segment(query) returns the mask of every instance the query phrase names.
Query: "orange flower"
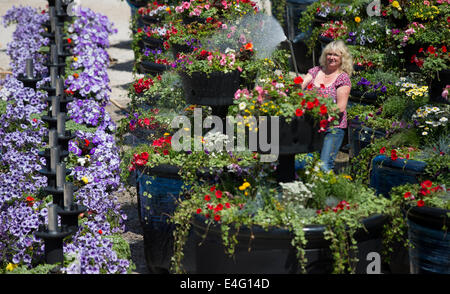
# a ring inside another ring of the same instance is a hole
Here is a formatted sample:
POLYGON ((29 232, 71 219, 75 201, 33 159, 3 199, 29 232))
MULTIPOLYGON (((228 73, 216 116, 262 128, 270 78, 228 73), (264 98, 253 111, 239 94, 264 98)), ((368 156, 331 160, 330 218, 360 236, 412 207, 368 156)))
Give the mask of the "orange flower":
POLYGON ((76 80, 79 76, 79 74, 78 73, 74 73, 73 75, 76 80))
POLYGON ((248 50, 252 51, 253 49, 253 44, 251 43, 247 43, 244 48, 247 50, 248 50))

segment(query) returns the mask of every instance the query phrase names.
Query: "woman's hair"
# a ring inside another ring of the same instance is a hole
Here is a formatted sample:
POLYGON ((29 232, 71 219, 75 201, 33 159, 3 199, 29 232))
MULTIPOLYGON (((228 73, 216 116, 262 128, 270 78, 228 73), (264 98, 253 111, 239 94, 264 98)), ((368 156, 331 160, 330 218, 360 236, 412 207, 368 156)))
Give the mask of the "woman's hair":
POLYGON ((345 72, 350 76, 352 75, 353 69, 353 59, 348 49, 343 40, 336 40, 332 42, 326 45, 326 46, 322 51, 321 55, 319 59, 319 64, 323 67, 325 67, 326 63, 326 55, 331 52, 341 53, 341 69, 345 72))

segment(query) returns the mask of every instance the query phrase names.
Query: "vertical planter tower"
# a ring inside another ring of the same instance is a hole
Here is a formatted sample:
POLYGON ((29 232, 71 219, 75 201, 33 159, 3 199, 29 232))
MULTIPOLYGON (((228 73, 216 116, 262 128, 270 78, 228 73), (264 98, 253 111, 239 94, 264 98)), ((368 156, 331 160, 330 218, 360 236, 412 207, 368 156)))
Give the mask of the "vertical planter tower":
MULTIPOLYGON (((86 207, 74 203, 74 187, 72 183, 66 181, 66 175, 70 173, 63 161, 69 155, 68 148, 68 141, 76 137, 64 129, 67 118, 67 105, 72 99, 65 94, 63 77, 65 70, 65 58, 71 54, 64 42, 62 31, 64 23, 69 17, 66 12, 68 6, 63 4, 61 0, 49 1, 50 22, 46 25, 47 30, 45 34, 50 40, 50 49, 48 66, 50 75, 50 84, 42 87, 49 94, 46 99, 47 109, 47 114, 42 117, 43 121, 47 123, 48 129, 48 148, 40 152, 40 156, 45 158, 46 164, 39 172, 46 176, 48 185, 42 191, 47 195, 51 195, 54 201, 48 208, 48 225, 41 225, 39 230, 35 233, 36 237, 43 239, 45 244, 45 261, 49 264, 62 264, 64 260, 63 253, 63 238, 75 233, 78 229, 78 215, 86 210, 86 207)), ((36 80, 41 77, 33 77, 32 61, 27 61, 26 75, 23 79, 24 83, 31 84, 36 90, 36 80)))

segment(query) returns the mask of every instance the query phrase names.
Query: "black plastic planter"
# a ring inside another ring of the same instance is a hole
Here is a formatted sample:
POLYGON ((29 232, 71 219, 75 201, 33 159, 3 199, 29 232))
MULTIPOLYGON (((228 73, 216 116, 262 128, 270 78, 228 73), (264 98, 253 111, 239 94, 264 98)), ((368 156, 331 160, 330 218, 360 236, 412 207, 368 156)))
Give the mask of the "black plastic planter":
POLYGON ((239 89, 240 83, 240 74, 238 70, 227 73, 221 72, 213 72, 208 75, 201 72, 195 72, 188 76, 186 73, 180 73, 186 102, 190 104, 212 106, 228 106, 233 104, 234 94, 239 89))
MULTIPOLYGON (((324 138, 324 133, 319 133, 319 127, 312 117, 305 115, 300 117, 293 117, 289 123, 284 117, 278 117, 279 125, 278 130, 278 134, 272 134, 272 130, 271 126, 273 118, 270 116, 265 117, 260 117, 259 123, 260 123, 257 134, 258 138, 258 143, 260 143, 259 139, 261 128, 261 121, 267 120, 267 137, 269 141, 274 136, 278 136, 278 146, 272 142, 273 147, 278 147, 279 155, 291 155, 301 153, 307 153, 321 150, 324 138)), ((261 144, 258 144, 258 153, 270 153, 270 151, 260 150, 261 144)))
MULTIPOLYGON (((197 240, 203 240, 200 245, 196 247, 196 274, 296 274, 300 272, 295 249, 291 244, 293 233, 286 229, 273 227, 266 230, 258 226, 240 228, 238 236, 238 243, 233 257, 226 256, 223 244, 220 227, 215 225, 208 228, 204 222, 204 218, 196 215, 193 222, 193 237, 197 240), (205 232, 207 233, 204 239, 205 232)), ((325 240, 323 236, 325 227, 318 225, 309 225, 304 228, 305 236, 308 242, 305 248, 307 261, 306 268, 308 274, 328 274, 332 272, 333 262, 329 241, 325 240)), ((373 252, 379 253, 381 249, 381 240, 382 228, 387 219, 381 215, 375 215, 362 221, 368 231, 358 230, 355 237, 358 242, 358 255, 359 261, 355 268, 357 273, 366 274, 370 261, 366 261, 368 253, 373 252)), ((236 233, 234 228, 230 228, 230 234, 236 233)))
POLYGON ((350 92, 350 99, 351 101, 360 103, 365 104, 375 105, 377 104, 377 100, 378 94, 375 92, 365 92, 357 90, 352 89, 350 92))
POLYGON ((365 126, 359 121, 355 120, 350 120, 348 127, 348 138, 350 146, 349 153, 350 158, 358 156, 361 150, 371 144, 377 138, 381 138, 385 137, 385 132, 379 130, 375 130, 365 126))
POLYGON ((160 74, 167 70, 169 67, 169 66, 148 61, 141 61, 139 65, 139 69, 140 73, 147 74, 160 74))
POLYGON ((448 229, 450 226, 450 210, 428 207, 413 207, 407 211, 408 229, 408 235, 412 246, 409 250, 411 274, 428 274, 432 273, 439 274, 450 274, 450 236, 448 229))
POLYGON ((142 19, 142 23, 145 25, 150 25, 155 24, 160 22, 160 19, 159 18, 147 15, 144 15, 140 18, 142 19))
POLYGON ((162 39, 150 37, 149 37, 145 35, 142 37, 142 41, 145 47, 151 49, 162 49, 164 41, 162 39))

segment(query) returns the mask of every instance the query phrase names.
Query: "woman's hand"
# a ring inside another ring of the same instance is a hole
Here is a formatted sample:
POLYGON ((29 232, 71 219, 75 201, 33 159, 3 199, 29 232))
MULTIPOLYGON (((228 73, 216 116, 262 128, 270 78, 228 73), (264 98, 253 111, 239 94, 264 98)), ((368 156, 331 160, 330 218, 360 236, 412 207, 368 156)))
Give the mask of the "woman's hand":
POLYGON ((338 107, 341 112, 344 112, 346 109, 350 92, 350 86, 341 86, 336 90, 337 96, 336 102, 338 107))

